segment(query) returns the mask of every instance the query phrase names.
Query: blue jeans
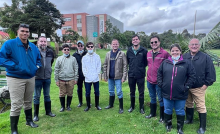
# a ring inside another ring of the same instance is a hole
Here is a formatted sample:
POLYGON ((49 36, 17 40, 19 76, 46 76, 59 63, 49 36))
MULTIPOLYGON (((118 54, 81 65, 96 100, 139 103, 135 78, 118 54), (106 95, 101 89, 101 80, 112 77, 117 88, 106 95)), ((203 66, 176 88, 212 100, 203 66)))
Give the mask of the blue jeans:
POLYGON ((108 79, 108 83, 109 91, 110 96, 115 96, 115 88, 116 86, 117 95, 119 99, 122 98, 123 98, 122 85, 121 79, 108 79))
POLYGON ((86 97, 90 97, 91 89, 92 84, 93 84, 94 88, 94 92, 95 96, 99 96, 99 81, 94 83, 90 83, 85 82, 86 96, 86 97))
POLYGON ((160 103, 160 107, 164 106, 163 100, 161 92, 161 88, 156 84, 151 84, 151 83, 147 81, 147 86, 148 88, 151 101, 151 104, 155 104, 157 100, 156 99, 156 95, 157 95, 159 103, 160 103))
POLYGON ((173 111, 173 107, 175 109, 176 115, 179 115, 184 116, 185 114, 184 108, 185 106, 186 100, 171 100, 164 98, 163 97, 164 105, 164 113, 169 114, 167 115, 171 115, 173 111))
POLYGON ((50 99, 50 94, 49 96, 50 92, 50 89, 51 79, 35 79, 35 83, 34 98, 34 104, 39 104, 40 102, 41 91, 43 87, 44 101, 44 102, 48 102, 52 101, 50 99))

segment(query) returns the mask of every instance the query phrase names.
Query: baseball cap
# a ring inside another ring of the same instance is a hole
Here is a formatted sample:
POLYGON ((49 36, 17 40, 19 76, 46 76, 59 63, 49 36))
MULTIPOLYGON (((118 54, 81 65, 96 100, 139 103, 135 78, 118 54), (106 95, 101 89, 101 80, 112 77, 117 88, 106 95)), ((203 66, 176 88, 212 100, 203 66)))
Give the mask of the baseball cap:
POLYGON ((84 45, 84 42, 81 40, 77 41, 77 44, 82 43, 80 44, 84 45))

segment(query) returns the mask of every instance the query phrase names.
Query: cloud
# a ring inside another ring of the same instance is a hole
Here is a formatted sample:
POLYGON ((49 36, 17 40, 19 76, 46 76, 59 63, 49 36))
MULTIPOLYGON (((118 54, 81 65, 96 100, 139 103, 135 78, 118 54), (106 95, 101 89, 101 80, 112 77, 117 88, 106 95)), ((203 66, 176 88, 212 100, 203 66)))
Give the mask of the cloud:
MULTIPOLYGON (((194 24, 195 11, 197 10, 196 28, 196 35, 200 32, 207 33, 220 21, 220 11, 219 0, 155 0, 151 1, 141 0, 136 0, 135 2, 132 0, 109 0, 105 1, 95 0, 49 0, 56 5, 57 9, 59 9, 61 13, 65 14, 70 13, 79 13, 84 12, 92 15, 97 14, 108 14, 124 23, 124 30, 132 30, 136 32, 143 31, 149 35, 150 33, 155 32, 161 33, 170 29, 174 31, 179 31, 186 29, 191 33, 193 32, 194 24)), ((8 3, 10 6, 11 2, 8 0, 0 0, 0 7, 2 7, 4 2, 8 3)))

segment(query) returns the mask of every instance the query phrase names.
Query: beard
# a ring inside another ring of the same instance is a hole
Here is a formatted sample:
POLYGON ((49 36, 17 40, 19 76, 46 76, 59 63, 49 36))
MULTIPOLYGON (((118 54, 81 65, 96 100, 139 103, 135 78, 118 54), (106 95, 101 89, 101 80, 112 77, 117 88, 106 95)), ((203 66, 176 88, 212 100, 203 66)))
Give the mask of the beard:
POLYGON ((41 51, 42 50, 46 50, 46 47, 48 46, 40 46, 41 51))

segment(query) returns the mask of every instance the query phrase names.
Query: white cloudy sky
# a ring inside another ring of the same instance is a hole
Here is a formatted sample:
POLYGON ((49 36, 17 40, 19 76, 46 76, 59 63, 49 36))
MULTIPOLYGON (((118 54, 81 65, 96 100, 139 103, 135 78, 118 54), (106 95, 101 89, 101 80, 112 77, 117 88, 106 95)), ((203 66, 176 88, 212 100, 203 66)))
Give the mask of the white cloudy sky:
MULTIPOLYGON (((196 34, 201 33, 208 33, 220 20, 220 0, 49 0, 57 6, 61 13, 76 13, 85 12, 92 15, 97 14, 108 14, 124 23, 124 30, 132 30, 136 32, 143 31, 148 35, 152 32, 156 32, 161 33, 170 29, 171 29, 175 32, 182 32, 185 28, 191 33, 193 32, 195 11, 197 10, 197 15, 196 34)), ((0 0, 0 7, 2 7, 4 2, 10 5, 12 0, 0 0)))

